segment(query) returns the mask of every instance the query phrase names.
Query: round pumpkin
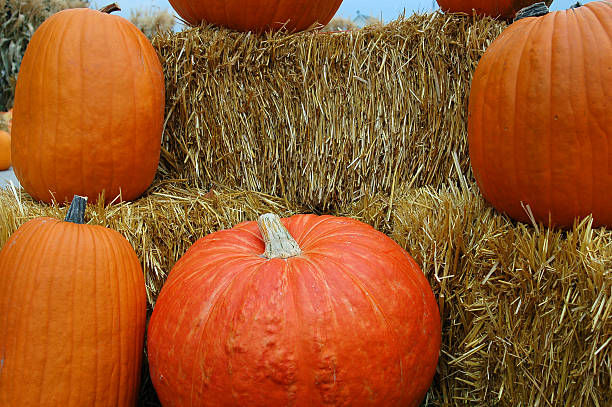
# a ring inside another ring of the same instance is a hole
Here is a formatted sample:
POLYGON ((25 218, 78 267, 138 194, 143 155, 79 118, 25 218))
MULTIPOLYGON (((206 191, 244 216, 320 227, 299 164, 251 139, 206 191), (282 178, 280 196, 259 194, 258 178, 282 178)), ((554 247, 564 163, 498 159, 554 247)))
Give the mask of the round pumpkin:
POLYGON ((0 129, 0 170, 4 170, 8 169, 11 165, 11 137, 9 133, 0 129))
POLYGON ((104 227, 82 224, 86 200, 76 196, 64 221, 46 217, 33 219, 20 227, 7 241, 0 252, 0 406, 134 406, 138 394, 145 326, 146 297, 143 273, 138 259, 131 245, 116 231, 104 227))
MULTIPOLYGON (((156 53, 144 34, 126 19, 96 10, 82 8, 65 10, 50 17, 37 29, 28 45, 19 71, 13 112, 12 145, 13 164, 16 176, 25 190, 36 199, 50 203, 54 197, 59 202, 69 201, 74 194, 88 196, 94 201, 103 190, 108 203, 120 194, 123 200, 134 200, 147 189, 153 180, 159 161, 164 110, 164 80, 161 66, 156 53)), ((109 6, 106 11, 117 10, 109 6)))
POLYGON ((483 196, 499 210, 520 221, 530 222, 527 206, 537 221, 570 228, 575 219, 592 214, 595 226, 612 226, 612 58, 612 1, 595 1, 574 9, 554 12, 538 17, 524 18, 510 25, 488 48, 480 61, 474 74, 469 102, 468 141, 472 169, 483 196))
MULTIPOLYGON (((538 2, 540 0, 436 0, 441 9, 446 12, 462 13, 484 15, 494 17, 499 17, 503 19, 513 19, 518 11, 523 8, 538 2)), ((547 6, 551 4, 553 0, 546 0, 547 6)))
POLYGON ((307 29, 315 23, 326 25, 334 15, 343 1, 341 0, 221 0, 169 0, 173 8, 184 20, 193 25, 198 25, 202 23, 208 23, 226 27, 241 31, 250 31, 259 32, 284 28, 290 31, 299 31, 307 29))
POLYGON ((297 215, 283 220, 268 213, 257 222, 245 222, 231 229, 211 234, 197 241, 174 266, 157 300, 148 328, 147 347, 152 381, 163 406, 282 406, 311 407, 324 405, 406 407, 419 405, 430 385, 436 368, 441 340, 441 328, 438 308, 428 281, 409 254, 385 235, 356 220, 329 216, 297 215))

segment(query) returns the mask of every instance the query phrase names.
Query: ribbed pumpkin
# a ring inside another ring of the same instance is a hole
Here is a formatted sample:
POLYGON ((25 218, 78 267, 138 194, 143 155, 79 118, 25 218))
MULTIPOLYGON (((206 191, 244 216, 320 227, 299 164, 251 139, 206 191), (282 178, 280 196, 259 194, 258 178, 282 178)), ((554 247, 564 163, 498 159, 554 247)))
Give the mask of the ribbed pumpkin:
POLYGON ((232 229, 216 232, 197 241, 174 266, 157 300, 148 328, 148 354, 152 381, 164 406, 250 406, 273 407, 280 406, 311 407, 327 405, 342 406, 418 406, 429 387, 436 368, 441 338, 439 313, 433 293, 421 270, 410 256, 387 236, 356 220, 329 216, 299 215, 284 219, 268 213, 257 222, 245 222, 232 229))
POLYGON ((11 137, 9 133, 3 130, 0 130, 0 170, 4 170, 8 169, 11 165, 11 137))
POLYGON ((470 97, 468 126, 470 158, 474 174, 484 197, 498 209, 519 220, 529 222, 529 217, 524 207, 529 206, 536 220, 564 227, 570 227, 576 218, 584 217, 592 213, 595 225, 612 226, 612 41, 612 1, 596 1, 577 8, 550 13, 540 17, 524 18, 510 25, 489 47, 479 63, 474 75, 470 97))
MULTIPOLYGON (((510 19, 514 18, 517 12, 521 9, 539 1, 537 0, 436 0, 443 11, 448 12, 463 13, 472 14, 474 11, 476 14, 494 17, 500 17, 503 19, 510 19)), ((546 2, 549 6, 553 0, 546 0, 546 2)))
POLYGON ((146 303, 144 279, 139 261, 131 245, 116 231, 99 226, 82 224, 86 201, 76 196, 65 221, 49 218, 37 218, 22 225, 7 241, 0 252, 0 406, 127 406, 134 407, 138 393, 145 325, 145 311, 146 303))
MULTIPOLYGON (((104 190, 107 203, 121 193, 123 200, 131 200, 142 194, 152 182, 159 162, 164 108, 164 80, 161 66, 155 51, 147 39, 133 24, 121 17, 94 10, 82 8, 62 11, 49 18, 35 32, 26 50, 18 77, 13 115, 12 152, 15 173, 24 189, 37 200, 52 202, 52 195, 60 202, 69 201, 74 194, 91 197, 92 202, 104 190)), ((117 8, 104 8, 110 12, 117 8)))
POLYGON ((334 15, 343 1, 341 0, 207 0, 168 0, 175 11, 190 24, 197 25, 203 22, 226 27, 241 31, 249 31, 260 32, 270 30, 277 30, 283 27, 290 31, 299 31, 307 29, 315 23, 326 25, 334 15))

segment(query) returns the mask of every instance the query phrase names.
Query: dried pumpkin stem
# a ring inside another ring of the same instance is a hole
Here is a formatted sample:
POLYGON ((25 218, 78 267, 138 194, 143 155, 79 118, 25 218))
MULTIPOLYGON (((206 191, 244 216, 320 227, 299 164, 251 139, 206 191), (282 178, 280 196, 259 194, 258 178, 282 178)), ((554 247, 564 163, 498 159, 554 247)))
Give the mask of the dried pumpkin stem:
POLYGON ((87 197, 83 197, 81 196, 75 195, 72 201, 67 214, 64 221, 79 224, 84 224, 84 218, 86 207, 87 201, 87 197))
POLYGON ((261 256, 268 259, 279 258, 285 259, 291 257, 297 256, 302 253, 301 248, 282 223, 280 217, 275 214, 269 213, 260 216, 257 222, 265 244, 265 251, 261 256))
POLYGON ((109 14, 116 11, 121 11, 121 10, 117 3, 112 3, 98 10, 101 12, 109 14))
POLYGON ((539 2, 524 8, 518 11, 513 21, 517 21, 524 18, 531 17, 538 17, 543 16, 549 13, 550 11, 548 7, 545 2, 539 2))

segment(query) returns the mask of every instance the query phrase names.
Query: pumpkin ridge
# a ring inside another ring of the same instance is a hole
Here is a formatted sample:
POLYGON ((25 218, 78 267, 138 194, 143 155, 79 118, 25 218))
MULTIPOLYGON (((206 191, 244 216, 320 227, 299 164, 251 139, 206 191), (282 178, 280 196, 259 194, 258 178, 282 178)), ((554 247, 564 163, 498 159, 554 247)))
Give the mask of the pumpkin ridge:
MULTIPOLYGON (((53 29, 45 27, 46 28, 44 32, 46 41, 40 46, 44 48, 44 52, 41 63, 44 69, 40 69, 39 78, 41 92, 39 97, 46 100, 47 90, 51 82, 45 76, 46 70, 52 49, 53 29)), ((38 165, 38 173, 40 174, 40 178, 37 182, 47 186, 51 185, 48 178, 49 173, 45 171, 42 171, 43 165, 43 159, 39 151, 38 153, 36 161, 38 165)), ((45 146, 46 142, 43 128, 42 125, 37 133, 37 146, 45 146)), ((48 119, 45 113, 49 106, 44 107, 38 116, 42 122, 46 123, 48 119)), ((29 86, 30 91, 33 89, 29 86)))
MULTIPOLYGON (((194 373, 197 369, 198 355, 200 355, 202 346, 206 343, 202 338, 208 334, 209 323, 214 319, 227 295, 239 277, 243 276, 243 270, 239 270, 235 274, 219 292, 211 302, 211 306, 206 313, 206 319, 202 325, 198 337, 198 344, 195 351, 195 357, 193 359, 191 371, 191 377, 194 378, 198 376, 194 373)), ((242 307, 236 307, 235 312, 240 312, 243 308, 245 302, 248 297, 246 294, 253 285, 254 278, 258 275, 260 270, 265 266, 266 262, 262 262, 255 265, 250 273, 244 284, 245 289, 244 289, 242 297, 242 307)), ((192 380, 192 385, 189 398, 190 400, 190 405, 194 406, 194 389, 196 380, 192 380)), ((200 381, 200 390, 205 382, 200 381)))
MULTIPOLYGON (((24 235, 27 237, 26 243, 28 247, 33 246, 31 243, 36 233, 27 233, 31 230, 37 231, 42 224, 40 221, 29 221, 17 230, 20 233, 10 237, 0 252, 4 252, 8 248, 16 243, 16 240, 24 235)), ((6 303, 8 304, 16 302, 12 294, 16 292, 15 288, 23 276, 25 284, 29 281, 29 276, 19 273, 13 278, 6 273, 1 274, 6 275, 7 285, 4 284, 0 285, 0 291, 5 291, 1 288, 8 286, 8 296, 6 296, 6 303)), ((31 256, 31 251, 26 257, 26 251, 19 253, 17 259, 19 264, 23 264, 25 258, 29 261, 42 261, 39 256, 31 256)), ((25 306, 18 308, 19 310, 14 320, 19 321, 23 320, 23 314, 27 315, 29 311, 28 307, 32 305, 32 301, 25 301, 25 306)), ((7 357, 13 357, 10 353, 7 354, 7 339, 6 335, 0 335, 0 343, 5 343, 2 347, 2 357, 3 362, 7 357)), ((3 327, 8 330, 10 320, 8 313, 5 313, 3 327)), ((18 343, 23 343, 17 333, 13 346, 16 348, 18 343)), ((13 348, 12 354, 20 354, 24 359, 26 356, 26 352, 18 352, 13 348)), ((10 384, 8 388, 16 386, 14 375, 10 384)), ((45 244, 49 244, 50 240, 44 239, 45 244)), ((0 381, 0 388, 1 390, 3 381, 0 381)), ((6 257, 1 255, 0 260, 6 257)), ((16 256, 12 252, 11 257, 16 256)), ((6 269, 2 266, 1 271, 6 269)), ((1 397, 4 392, 0 392, 1 397)), ((12 351, 9 347, 8 352, 12 351)), ((3 294, 0 298, 5 297, 3 294)), ((4 265, 0 262, 0 266, 4 265)), ((7 383, 5 378, 4 383, 7 383)))
MULTIPOLYGON (((341 332, 341 330, 333 300, 332 290, 329 285, 325 275, 321 270, 322 268, 320 264, 311 254, 299 258, 305 261, 311 265, 312 275, 313 278, 323 289, 327 305, 331 316, 330 320, 333 321, 333 331, 337 332, 341 332)), ((334 343, 333 349, 327 353, 327 357, 332 359, 337 358, 338 351, 334 343)), ((319 396, 323 399, 325 399, 325 389, 317 385, 317 389, 319 396)), ((317 354, 317 362, 324 362, 323 355, 317 354)), ((333 393, 338 395, 338 388, 334 382, 333 393)))
MULTIPOLYGON (((38 251, 38 256, 34 256, 37 266, 33 267, 37 270, 41 270, 40 264, 47 258, 61 258, 58 255, 66 244, 67 239, 71 238, 64 232, 64 228, 60 221, 55 220, 46 231, 48 238, 40 239, 45 242, 38 251), (54 245, 49 244, 53 241, 54 245)), ((62 276, 62 270, 55 270, 59 267, 53 265, 44 273, 44 282, 47 286, 45 297, 49 303, 54 291, 54 287, 62 276)), ((48 358, 44 357, 40 371, 41 382, 43 386, 49 374, 46 369, 48 358)), ((45 334, 49 333, 52 327, 51 320, 48 316, 41 336, 46 336, 45 334)), ((46 337, 44 343, 45 350, 48 350, 51 345, 48 338, 46 337)), ((43 405, 42 392, 38 393, 38 405, 43 405)), ((70 260, 74 261, 74 257, 70 260)), ((29 301, 30 304, 34 301, 29 301)))
MULTIPOLYGON (((513 171, 510 172, 514 175, 514 181, 508 185, 515 192, 518 186, 521 182, 522 175, 521 166, 518 159, 519 155, 518 152, 525 147, 521 145, 522 140, 517 133, 520 133, 515 123, 513 126, 513 134, 510 138, 512 143, 512 155, 513 171)), ((523 57, 529 50, 528 44, 530 44, 529 39, 533 32, 539 24, 533 24, 528 27, 528 29, 522 37, 523 41, 521 49, 517 53, 519 61, 517 65, 517 74, 525 70, 524 63, 527 59, 523 57)), ((518 101, 522 100, 521 95, 520 81, 516 81, 513 94, 513 101, 518 101)), ((514 111, 513 116, 513 122, 516 123, 516 118, 520 116, 518 113, 519 103, 514 102, 513 107, 514 111)), ((486 134, 486 122, 481 122, 481 130, 482 134, 486 134)), ((503 66, 496 66, 500 72, 500 76, 504 78, 504 71, 503 66)), ((507 53, 504 57, 510 59, 511 56, 517 58, 511 53, 507 53)), ((502 50, 505 50, 508 45, 505 41, 502 50)), ((490 159, 497 161, 500 157, 491 157, 490 159)), ((502 143, 508 140, 496 140, 496 142, 502 143)), ((525 201, 524 196, 522 196, 521 201, 525 201)), ((486 83, 485 87, 489 86, 486 83)), ((524 195, 522 192, 520 195, 524 195)))
MULTIPOLYGON (((136 169, 136 162, 139 152, 136 148, 136 143, 132 142, 127 142, 127 139, 125 144, 121 145, 121 148, 130 151, 129 155, 130 159, 129 158, 130 168, 129 173, 134 174, 136 169)), ((126 29, 125 24, 119 24, 121 20, 115 19, 115 24, 118 29, 115 31, 118 33, 126 53, 128 55, 132 53, 126 37, 126 29)), ((130 74, 131 84, 130 88, 131 92, 130 104, 133 112, 137 101, 135 77, 130 74)), ((137 133, 138 128, 135 128, 135 121, 129 119, 129 132, 133 134, 137 133)), ((133 67, 133 58, 129 58, 130 71, 136 71, 133 67)), ((135 177, 131 177, 129 183, 130 191, 132 188, 132 184, 135 177)), ((121 188, 115 193, 122 194, 121 188)), ((125 160, 127 156, 123 155, 123 160, 125 160)), ((144 57, 141 53, 141 57, 144 58, 144 57)), ((124 116, 122 119, 126 119, 124 116)))
MULTIPOLYGON (((61 115, 58 108, 62 103, 60 94, 56 94, 56 101, 49 103, 54 107, 48 107, 54 110, 55 123, 54 126, 54 131, 50 132, 53 138, 50 142, 50 148, 56 151, 61 151, 63 148, 57 146, 58 142, 57 138, 58 134, 58 129, 61 115)), ((52 167, 47 171, 51 182, 46 185, 54 187, 58 184, 58 154, 53 154, 52 161, 52 167)), ((75 16, 72 16, 68 23, 62 27, 61 34, 58 34, 59 39, 59 47, 63 47, 66 34, 69 28, 72 24, 71 20, 73 20, 75 16)), ((61 76, 58 74, 56 78, 55 85, 57 89, 61 89, 61 76)), ((57 67, 60 67, 60 58, 61 52, 57 52, 57 67)), ((50 35, 48 41, 49 43, 52 37, 50 35)), ((55 31, 61 31, 58 27, 55 31)))

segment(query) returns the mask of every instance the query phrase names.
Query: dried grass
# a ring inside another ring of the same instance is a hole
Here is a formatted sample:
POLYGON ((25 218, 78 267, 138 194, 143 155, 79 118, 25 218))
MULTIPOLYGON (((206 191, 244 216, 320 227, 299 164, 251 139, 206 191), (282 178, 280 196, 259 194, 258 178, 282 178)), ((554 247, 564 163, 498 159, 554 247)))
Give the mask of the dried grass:
POLYGON ((465 188, 451 187, 438 192, 429 187, 403 193, 394 208, 394 227, 390 236, 412 253, 428 277, 438 297, 443 319, 443 344, 438 377, 430 395, 440 405, 559 406, 611 406, 612 399, 612 231, 591 228, 592 220, 587 218, 567 232, 550 230, 539 225, 515 224, 486 204, 473 184, 465 188))
POLYGON ((161 34, 172 31, 177 22, 177 18, 166 9, 162 9, 150 7, 140 7, 130 9, 130 16, 129 20, 149 38, 152 38, 154 35, 161 34))
MULTIPOLYGON (((167 182, 154 185, 144 197, 134 202, 108 206, 98 205, 88 205, 86 216, 88 223, 105 226, 116 230, 126 237, 135 249, 143 266, 149 302, 153 303, 170 269, 178 259, 195 240, 214 231, 231 227, 240 222, 247 220, 254 220, 264 211, 273 211, 286 216, 297 213, 300 208, 285 203, 283 200, 260 193, 225 190, 203 190, 181 187, 179 183, 167 182)), ((4 243, 17 227, 34 217, 47 216, 63 219, 68 207, 49 206, 36 202, 21 189, 0 189, 0 246, 4 243)))
POLYGON ((167 120, 164 134, 161 172, 163 176, 187 179, 192 185, 206 188, 213 183, 267 193, 307 206, 314 211, 333 210, 338 203, 357 202, 365 196, 377 193, 391 194, 400 183, 409 182, 414 186, 439 185, 455 175, 450 154, 456 151, 464 174, 469 172, 466 136, 466 105, 472 73, 484 49, 506 26, 491 19, 476 19, 435 13, 415 16, 388 24, 334 34, 311 32, 287 35, 281 33, 259 36, 210 27, 202 27, 152 39, 166 73, 167 99, 167 120))
MULTIPOLYGON (((341 213, 378 226, 409 251, 421 266, 438 298, 443 322, 443 344, 438 374, 428 395, 426 405, 453 406, 474 405, 527 406, 609 406, 611 402, 612 343, 612 231, 591 228, 590 218, 566 232, 512 222, 487 205, 473 184, 460 177, 460 183, 438 189, 431 187, 413 189, 401 186, 392 205, 388 196, 369 197, 351 206, 346 206, 341 213)), ((306 212, 307 208, 289 204, 282 199, 256 192, 237 191, 219 188, 215 191, 187 188, 176 183, 157 183, 146 196, 135 202, 105 207, 90 207, 86 216, 90 223, 112 227, 124 235, 134 246, 144 266, 149 300, 153 303, 170 268, 194 241, 205 234, 255 218, 263 212, 274 211, 284 216, 306 212)), ((37 204, 21 191, 0 190, 0 244, 25 220, 41 215, 62 217, 66 209, 37 204)), ((141 405, 158 405, 150 382, 145 380, 141 394, 141 405)))
POLYGON ((14 93, 18 71, 28 43, 34 32, 46 18, 61 10, 69 8, 88 7, 89 0, 0 0, 0 111, 9 109, 13 105, 14 93))

